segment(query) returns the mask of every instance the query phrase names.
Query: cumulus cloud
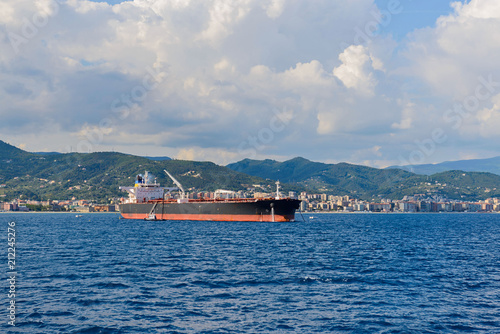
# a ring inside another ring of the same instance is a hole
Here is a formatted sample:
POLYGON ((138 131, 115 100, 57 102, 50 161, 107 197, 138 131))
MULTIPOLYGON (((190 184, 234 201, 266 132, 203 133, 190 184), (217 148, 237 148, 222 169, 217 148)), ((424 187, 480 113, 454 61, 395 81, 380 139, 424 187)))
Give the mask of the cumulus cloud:
MULTIPOLYGON (((500 29, 498 1, 489 0, 454 3, 450 14, 440 18, 435 26, 416 31, 399 44, 388 35, 376 36, 363 46, 356 42, 356 29, 373 21, 374 0, 333 1, 241 0, 134 0, 114 5, 83 0, 58 1, 52 0, 27 1, 5 0, 0 4, 0 110, 2 139, 25 144, 31 150, 64 151, 67 146, 89 150, 114 149, 136 154, 155 155, 159 152, 178 157, 219 161, 238 160, 253 152, 255 158, 304 156, 318 160, 341 159, 374 164, 398 160, 397 156, 412 150, 415 139, 425 137, 436 127, 443 127, 450 139, 458 140, 475 132, 481 137, 497 138, 492 126, 497 123, 498 103, 490 97, 485 98, 457 132, 443 117, 444 112, 475 92, 479 76, 500 82, 496 55, 500 53, 500 36, 492 32, 500 29), (284 111, 289 117, 286 122, 279 123, 277 115, 284 111)), ((458 154, 444 145, 437 149, 458 154)))
POLYGON ((499 19, 500 17, 500 4, 498 1, 490 0, 472 0, 466 4, 459 2, 453 2, 451 6, 455 8, 457 15, 453 17, 444 18, 441 22, 451 21, 456 20, 464 20, 470 18, 475 18, 488 19, 492 18, 499 19))
POLYGON ((412 41, 409 45, 406 55, 411 61, 411 74, 421 78, 438 94, 445 94, 450 97, 459 99, 471 94, 476 84, 478 75, 486 75, 498 71, 497 60, 494 55, 500 53, 500 35, 492 32, 500 30, 499 5, 498 1, 492 0, 479 1, 474 0, 466 4, 458 2, 453 3, 454 12, 449 15, 440 17, 433 29, 428 28, 417 31, 412 35, 412 41))
POLYGON ((479 137, 493 140, 498 139, 499 135, 498 130, 500 127, 500 93, 492 97, 491 101, 492 105, 491 107, 483 108, 477 111, 477 113, 466 122, 464 124, 461 129, 461 132, 470 137, 475 138, 479 137))
MULTIPOLYGON (((418 30, 413 33, 405 51, 402 55, 408 60, 405 74, 420 80, 418 89, 420 94, 425 94, 425 100, 415 100, 417 106, 413 109, 421 110, 421 115, 413 111, 414 119, 426 119, 436 128, 443 129, 448 139, 445 143, 437 146, 435 155, 428 159, 455 159, 450 154, 451 150, 456 155, 491 155, 495 150, 492 139, 500 136, 499 131, 492 131, 491 126, 496 123, 496 104, 494 96, 500 93, 500 70, 496 56, 500 51, 500 36, 492 32, 500 30, 500 14, 498 1, 490 0, 478 1, 474 0, 466 3, 458 2, 452 3, 453 12, 438 19, 435 27, 418 30)), ((421 132, 422 127, 415 127, 421 132)))
POLYGON ((413 119, 412 118, 414 113, 413 108, 416 105, 413 103, 408 103, 404 108, 402 111, 402 117, 400 122, 398 123, 394 123, 393 122, 392 127, 398 129, 407 129, 411 128, 412 123, 413 119))
POLYGON ((344 52, 339 55, 339 59, 342 61, 342 65, 338 66, 333 70, 333 74, 348 88, 352 88, 358 91, 362 94, 370 96, 374 94, 374 89, 377 83, 372 72, 374 68, 374 63, 377 68, 381 69, 383 66, 379 59, 373 60, 368 53, 367 48, 361 45, 350 45, 344 52))
POLYGON ((276 18, 280 16, 284 10, 285 0, 271 0, 266 9, 266 11, 267 15, 271 18, 276 18))

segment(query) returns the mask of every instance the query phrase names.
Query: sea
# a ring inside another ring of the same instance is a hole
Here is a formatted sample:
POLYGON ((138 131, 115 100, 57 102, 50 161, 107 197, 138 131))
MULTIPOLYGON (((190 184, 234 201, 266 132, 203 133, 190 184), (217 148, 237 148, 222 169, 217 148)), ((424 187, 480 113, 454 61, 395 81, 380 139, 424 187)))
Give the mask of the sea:
POLYGON ((297 215, 297 222, 279 223, 243 222, 148 221, 120 219, 119 214, 21 213, 17 214, 1 213, 0 218, 2 236, 0 240, 3 290, 1 295, 0 332, 27 333, 500 333, 500 214, 463 213, 459 214, 312 214, 297 215), (15 227, 15 268, 8 268, 8 223, 15 227), (15 326, 9 323, 9 305, 13 299, 15 304, 15 326), (10 276, 15 275, 15 297, 9 298, 10 276))

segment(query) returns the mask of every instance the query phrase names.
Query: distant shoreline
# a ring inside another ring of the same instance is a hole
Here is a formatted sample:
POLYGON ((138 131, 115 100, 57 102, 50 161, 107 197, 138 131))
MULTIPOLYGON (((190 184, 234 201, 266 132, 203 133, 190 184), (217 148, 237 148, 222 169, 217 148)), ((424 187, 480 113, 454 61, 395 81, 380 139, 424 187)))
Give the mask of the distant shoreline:
POLYGON ((339 211, 332 211, 328 212, 301 212, 303 215, 308 214, 491 214, 499 214, 500 212, 491 211, 473 212, 459 212, 453 211, 447 212, 441 211, 443 212, 379 212, 361 211, 347 212, 343 211, 337 212, 339 211))
POLYGON ((44 213, 48 213, 69 214, 74 214, 78 215, 85 214, 120 214, 120 212, 79 212, 59 211, 0 211, 0 214, 23 214, 44 213))
MULTIPOLYGON (((454 211, 448 212, 374 212, 362 211, 348 212, 340 211, 342 212, 334 211, 329 212, 296 212, 296 215, 313 215, 336 214, 500 214, 500 212, 452 212, 454 211)), ((120 212, 72 212, 50 211, 31 211, 27 212, 11 211, 0 211, 0 214, 36 214, 34 213, 45 214, 53 213, 60 214, 71 214, 75 215, 90 214, 120 214, 120 212)))

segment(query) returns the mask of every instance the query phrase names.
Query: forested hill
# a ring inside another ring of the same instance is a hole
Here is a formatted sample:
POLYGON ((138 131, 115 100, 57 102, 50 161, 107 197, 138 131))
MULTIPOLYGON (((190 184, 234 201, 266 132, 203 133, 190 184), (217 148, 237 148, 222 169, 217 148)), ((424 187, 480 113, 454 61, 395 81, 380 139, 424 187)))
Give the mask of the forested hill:
POLYGON ((434 174, 429 176, 419 175, 399 169, 381 169, 345 163, 329 164, 314 162, 298 157, 287 161, 281 162, 270 160, 254 160, 246 159, 226 166, 232 170, 263 178, 276 179, 319 192, 342 194, 347 194, 366 199, 379 197, 395 199, 400 199, 405 195, 423 194, 428 195, 442 195, 454 199, 465 199, 469 200, 500 196, 500 176, 493 173, 450 171, 434 174))
POLYGON ((114 152, 51 154, 38 154, 26 152, 0 141, 0 184, 4 185, 0 189, 0 200, 9 200, 22 195, 26 198, 37 199, 69 199, 73 197, 97 200, 101 201, 114 197, 126 196, 119 190, 119 186, 132 186, 136 175, 146 170, 151 172, 156 176, 159 183, 165 186, 175 186, 162 170, 166 169, 175 176, 183 185, 187 189, 194 191, 212 191, 221 188, 235 190, 245 189, 255 184, 268 185, 270 191, 275 188, 273 182, 233 171, 226 167, 217 165, 211 162, 203 162, 176 160, 152 160, 148 158, 114 152))
POLYGON ((258 184, 264 186, 260 191, 273 192, 276 179, 283 183, 283 191, 306 191, 310 193, 323 193, 339 195, 349 195, 362 199, 373 199, 380 198, 401 199, 404 195, 424 194, 430 196, 439 195, 454 199, 474 200, 500 196, 500 176, 492 173, 449 171, 428 176, 416 174, 399 169, 380 169, 346 163, 328 164, 310 161, 301 157, 282 162, 271 160, 254 160, 246 159, 225 167, 209 162, 203 162, 176 160, 158 160, 115 152, 79 153, 49 153, 39 154, 27 152, 0 141, 0 200, 9 200, 21 197, 32 199, 68 199, 73 198, 106 201, 110 198, 124 196, 118 186, 133 186, 135 175, 148 170, 157 176, 157 181, 164 186, 173 186, 172 182, 162 170, 166 169, 173 175, 190 191, 212 191, 218 189, 243 190, 258 184))

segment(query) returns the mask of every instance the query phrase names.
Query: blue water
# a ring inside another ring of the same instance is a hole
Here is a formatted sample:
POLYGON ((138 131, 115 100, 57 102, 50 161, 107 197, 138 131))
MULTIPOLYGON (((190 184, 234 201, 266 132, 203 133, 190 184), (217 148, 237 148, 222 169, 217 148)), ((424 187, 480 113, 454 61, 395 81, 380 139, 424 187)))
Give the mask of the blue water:
MULTIPOLYGON (((0 257, 7 264, 7 221, 16 221, 17 255, 17 324, 13 332, 32 333, 324 333, 385 333, 500 332, 500 214, 322 214, 307 222, 283 223, 173 222, 155 222, 123 220, 116 214, 86 214, 79 218, 72 214, 0 214, 3 233, 0 257)), ((1 293, 0 332, 8 331, 6 293, 1 293)), ((2 280, 6 283, 6 270, 2 280)))

